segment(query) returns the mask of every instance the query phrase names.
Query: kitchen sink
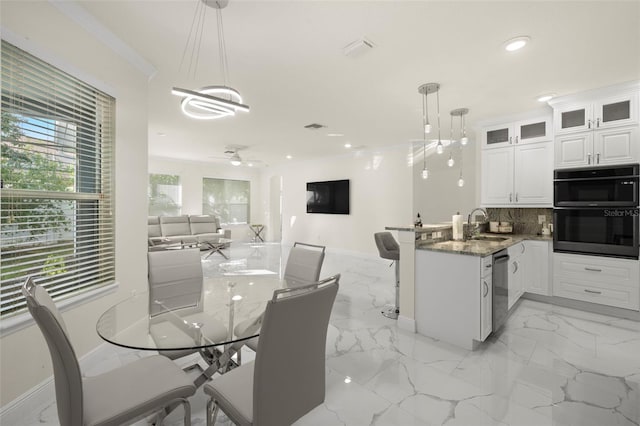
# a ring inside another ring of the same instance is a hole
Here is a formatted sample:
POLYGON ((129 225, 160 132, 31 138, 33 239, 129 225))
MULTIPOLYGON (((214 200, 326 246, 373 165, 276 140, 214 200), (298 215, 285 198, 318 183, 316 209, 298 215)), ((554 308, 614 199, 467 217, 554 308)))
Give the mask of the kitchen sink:
POLYGON ((470 240, 485 241, 500 242, 504 241, 508 239, 508 237, 489 236, 481 235, 471 236, 470 240))

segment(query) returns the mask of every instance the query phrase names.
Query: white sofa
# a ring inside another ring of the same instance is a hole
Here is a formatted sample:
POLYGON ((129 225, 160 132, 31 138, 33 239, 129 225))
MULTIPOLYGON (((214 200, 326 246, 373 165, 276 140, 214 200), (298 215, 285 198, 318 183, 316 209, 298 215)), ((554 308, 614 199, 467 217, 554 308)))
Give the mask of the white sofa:
POLYGON ((149 247, 161 248, 162 246, 180 244, 184 246, 191 245, 197 245, 207 241, 215 242, 222 238, 231 238, 231 231, 222 229, 218 217, 209 215, 184 215, 180 216, 148 216, 148 237, 149 247))

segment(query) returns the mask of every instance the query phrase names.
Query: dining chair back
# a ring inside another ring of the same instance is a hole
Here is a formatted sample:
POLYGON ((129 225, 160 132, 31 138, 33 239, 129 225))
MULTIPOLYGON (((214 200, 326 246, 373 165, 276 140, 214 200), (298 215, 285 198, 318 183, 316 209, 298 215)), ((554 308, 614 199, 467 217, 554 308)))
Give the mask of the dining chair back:
POLYGON ((338 290, 340 274, 317 283, 275 291, 272 299, 267 304, 260 334, 260 345, 255 361, 241 366, 205 385, 204 390, 211 398, 208 407, 207 424, 212 425, 218 408, 222 409, 233 422, 240 425, 273 426, 291 424, 317 406, 325 401, 325 359, 327 330, 332 307, 338 290))
POLYGON ((289 254, 285 268, 284 274, 284 278, 291 282, 302 284, 308 284, 316 282, 319 280, 321 270, 325 254, 325 246, 315 245, 297 242, 295 242, 289 254))
POLYGON ((148 274, 150 301, 149 311, 152 316, 173 310, 199 306, 201 303, 203 283, 203 272, 199 249, 195 248, 191 249, 183 249, 148 252, 148 274))
MULTIPOLYGON (((178 311, 180 320, 188 319, 187 323, 196 323, 200 322, 198 318, 202 315, 203 279, 203 270, 199 249, 195 248, 186 248, 182 249, 148 252, 149 313, 153 318, 149 332, 155 342, 166 341, 166 326, 173 328, 169 317, 173 312, 178 311)), ((180 340, 175 340, 175 334, 170 345, 181 349, 165 350, 159 350, 160 354, 174 360, 198 352, 199 348, 190 332, 178 335, 180 340)), ((206 321, 209 325, 201 331, 204 338, 212 342, 219 341, 227 335, 227 330, 223 325, 206 321)), ((198 363, 192 366, 197 367, 198 363)))
POLYGON ((66 325, 55 304, 46 289, 35 284, 33 277, 29 277, 23 285, 22 290, 28 309, 42 333, 48 346, 53 366, 57 410, 60 424, 72 426, 97 425, 119 425, 129 423, 174 404, 184 404, 184 423, 190 425, 190 406, 187 398, 193 395, 196 389, 194 385, 180 368, 166 358, 157 355, 143 358, 124 366, 97 376, 83 378, 75 352, 67 333, 66 325), (109 402, 105 404, 105 396, 109 402))

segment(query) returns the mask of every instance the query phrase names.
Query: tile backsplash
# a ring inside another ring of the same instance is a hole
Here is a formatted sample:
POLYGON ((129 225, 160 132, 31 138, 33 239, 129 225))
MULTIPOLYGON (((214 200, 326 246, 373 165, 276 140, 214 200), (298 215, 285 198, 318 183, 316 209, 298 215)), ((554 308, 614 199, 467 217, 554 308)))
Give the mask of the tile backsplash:
POLYGON ((496 221, 511 222, 513 225, 513 233, 518 234, 537 234, 541 233, 542 226, 538 222, 538 216, 545 215, 545 225, 553 222, 553 209, 549 208, 486 208, 489 217, 489 221, 496 221))

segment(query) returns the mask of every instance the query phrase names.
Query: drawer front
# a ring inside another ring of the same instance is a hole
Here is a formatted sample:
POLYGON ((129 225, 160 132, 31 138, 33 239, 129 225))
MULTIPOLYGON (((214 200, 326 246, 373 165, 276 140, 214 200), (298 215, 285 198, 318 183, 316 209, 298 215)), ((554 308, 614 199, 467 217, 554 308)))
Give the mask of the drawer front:
POLYGON ((492 273, 493 268, 492 267, 493 257, 491 256, 487 256, 483 258, 482 257, 481 266, 481 276, 483 277, 490 276, 492 273))
POLYGON ((638 288, 639 286, 640 265, 637 260, 620 259, 591 256, 570 255, 561 253, 554 253, 554 276, 562 276, 598 283, 604 285, 610 284, 616 287, 626 286, 638 288))
POLYGON ((594 283, 589 283, 582 280, 563 277, 555 277, 554 282, 553 295, 561 297, 629 309, 640 310, 640 292, 638 286, 632 287, 616 287, 618 288, 600 286, 594 283))

